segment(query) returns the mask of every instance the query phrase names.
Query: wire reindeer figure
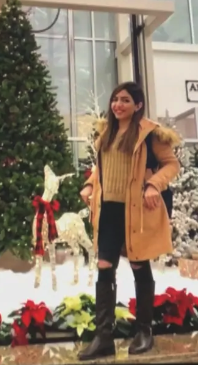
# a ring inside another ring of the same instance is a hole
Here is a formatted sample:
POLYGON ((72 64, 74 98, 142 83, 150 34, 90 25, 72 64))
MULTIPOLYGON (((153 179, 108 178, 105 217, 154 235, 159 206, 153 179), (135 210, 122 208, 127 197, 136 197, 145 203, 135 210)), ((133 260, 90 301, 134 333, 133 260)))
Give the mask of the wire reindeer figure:
MULTIPOLYGON (((82 246, 88 254, 89 272, 88 284, 90 287, 93 283, 93 275, 95 267, 95 254, 93 249, 93 245, 87 234, 83 220, 83 219, 89 215, 89 209, 85 208, 78 213, 69 212, 62 215, 55 223, 57 233, 57 237, 50 242, 49 239, 49 220, 46 212, 44 212, 41 232, 42 236, 43 246, 48 248, 51 267, 52 279, 52 286, 53 290, 57 290, 56 265, 56 259, 55 248, 57 243, 64 243, 66 242, 73 252, 74 258, 74 272, 73 285, 79 282, 79 258, 81 247, 82 246)), ((46 203, 50 203, 54 195, 57 194, 61 182, 66 178, 70 177, 74 174, 68 174, 60 176, 56 176, 49 166, 47 164, 44 168, 45 183, 44 181, 44 192, 42 198, 42 202, 46 203)), ((40 287, 42 265, 43 261, 43 255, 36 254, 35 281, 34 288, 40 287)), ((33 244, 36 248, 36 224, 39 212, 36 212, 33 223, 32 231, 33 233, 33 244)))

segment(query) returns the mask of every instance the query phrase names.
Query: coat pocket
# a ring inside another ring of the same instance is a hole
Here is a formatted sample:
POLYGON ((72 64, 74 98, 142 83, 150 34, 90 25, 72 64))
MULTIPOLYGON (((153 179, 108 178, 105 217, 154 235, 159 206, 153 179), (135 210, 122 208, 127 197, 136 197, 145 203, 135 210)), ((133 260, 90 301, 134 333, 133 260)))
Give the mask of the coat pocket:
POLYGON ((160 202, 158 206, 154 210, 150 210, 143 205, 143 213, 142 226, 144 232, 149 231, 153 231, 153 234, 155 234, 155 232, 162 229, 164 224, 169 224, 169 222, 165 205, 163 200, 161 196, 160 197, 160 202))

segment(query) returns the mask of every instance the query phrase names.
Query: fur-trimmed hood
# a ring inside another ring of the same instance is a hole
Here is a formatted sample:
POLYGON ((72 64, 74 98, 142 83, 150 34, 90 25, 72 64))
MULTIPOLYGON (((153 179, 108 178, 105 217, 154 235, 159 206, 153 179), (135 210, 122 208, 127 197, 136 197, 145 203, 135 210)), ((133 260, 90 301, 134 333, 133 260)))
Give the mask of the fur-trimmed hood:
MULTIPOLYGON (((143 118, 140 122, 140 130, 139 139, 137 143, 137 147, 141 144, 148 134, 151 132, 163 143, 167 143, 167 144, 171 145, 172 148, 179 146, 181 143, 181 139, 178 133, 172 128, 164 126, 159 123, 157 123, 147 118, 143 118)), ((104 118, 102 118, 97 121, 96 125, 96 129, 97 131, 100 135, 101 136, 104 132, 106 128, 107 124, 107 120, 104 118)), ((98 150, 100 143, 100 137, 99 138, 99 139, 96 143, 96 147, 98 150)))
POLYGON ((156 127, 153 132, 158 139, 163 143, 167 143, 171 145, 172 147, 176 147, 180 145, 181 143, 181 139, 178 133, 173 129, 169 127, 164 127, 166 126, 159 125, 157 129, 156 127))

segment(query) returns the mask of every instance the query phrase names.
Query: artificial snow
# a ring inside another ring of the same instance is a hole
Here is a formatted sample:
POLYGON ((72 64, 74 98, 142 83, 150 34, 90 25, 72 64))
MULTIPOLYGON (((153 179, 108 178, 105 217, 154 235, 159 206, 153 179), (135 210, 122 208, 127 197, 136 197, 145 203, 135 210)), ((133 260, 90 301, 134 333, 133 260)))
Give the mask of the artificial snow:
MULTIPOLYGON (((82 261, 79 270, 79 283, 76 285, 71 285, 74 271, 73 268, 73 261, 71 259, 66 261, 63 265, 57 265, 56 270, 58 291, 53 291, 51 277, 50 264, 46 263, 43 264, 41 280, 41 284, 39 288, 35 289, 34 286, 35 275, 34 268, 28 273, 14 273, 10 270, 0 270, 0 313, 4 321, 7 321, 7 317, 12 311, 20 308, 22 303, 26 302, 28 299, 32 300, 37 304, 43 301, 52 311, 61 302, 64 297, 77 295, 80 293, 85 293, 95 295, 95 286, 88 287, 88 267, 83 265, 82 261)), ((190 292, 196 296, 198 296, 198 280, 195 280, 181 277, 177 268, 164 268, 158 264, 153 264, 153 272, 156 283, 156 294, 161 294, 170 286, 178 290, 187 289, 187 292, 190 292)), ((129 265, 127 259, 121 258, 117 273, 117 282, 118 286, 117 293, 117 301, 127 305, 130 298, 135 297, 133 274, 129 265)), ((95 281, 97 277, 97 273, 95 273, 95 281)))

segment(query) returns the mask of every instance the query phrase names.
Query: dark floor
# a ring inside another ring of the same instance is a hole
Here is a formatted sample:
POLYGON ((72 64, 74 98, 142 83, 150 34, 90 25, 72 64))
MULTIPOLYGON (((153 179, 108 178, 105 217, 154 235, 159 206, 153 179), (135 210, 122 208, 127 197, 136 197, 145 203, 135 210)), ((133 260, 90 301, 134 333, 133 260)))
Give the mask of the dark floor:
MULTIPOLYGON (((116 343, 117 352, 116 357, 111 357, 89 362, 88 363, 114 364, 133 363, 139 364, 148 363, 180 363, 185 362, 198 364, 198 333, 194 334, 179 336, 178 335, 172 336, 160 336, 155 338, 155 345, 153 349, 146 354, 135 356, 128 356, 128 347, 129 341, 121 340, 117 340, 116 343)), ((55 344, 27 346, 11 348, 12 347, 0 347, 0 365, 51 365, 74 364, 78 364, 77 357, 78 351, 82 348, 82 344, 78 343, 66 343, 62 344, 55 344)))

